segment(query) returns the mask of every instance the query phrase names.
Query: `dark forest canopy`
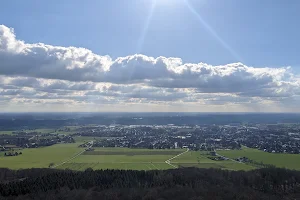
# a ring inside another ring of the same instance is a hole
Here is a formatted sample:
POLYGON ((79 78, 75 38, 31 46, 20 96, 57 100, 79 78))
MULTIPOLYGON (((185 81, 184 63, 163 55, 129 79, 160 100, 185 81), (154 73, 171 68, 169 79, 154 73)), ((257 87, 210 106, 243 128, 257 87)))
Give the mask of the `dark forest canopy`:
POLYGON ((287 199, 300 199, 300 172, 290 170, 274 168, 267 168, 247 172, 243 171, 232 171, 212 169, 183 168, 179 169, 161 171, 105 170, 96 170, 88 169, 83 172, 65 170, 43 169, 30 169, 14 171, 7 169, 0 169, 0 199, 74 199, 108 199, 112 200, 125 199, 166 199, 189 199, 193 200, 208 199, 226 199, 230 200, 237 199, 251 200, 266 199, 278 200, 287 199))

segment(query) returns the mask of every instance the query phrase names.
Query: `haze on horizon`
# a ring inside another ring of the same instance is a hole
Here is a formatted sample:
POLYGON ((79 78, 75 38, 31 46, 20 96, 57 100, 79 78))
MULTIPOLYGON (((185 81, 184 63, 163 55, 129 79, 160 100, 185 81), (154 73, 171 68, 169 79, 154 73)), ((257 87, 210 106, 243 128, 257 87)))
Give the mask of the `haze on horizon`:
POLYGON ((0 43, 0 108, 2 112, 300 112, 300 62, 299 58, 300 46, 299 38, 300 30, 298 24, 300 2, 295 0, 287 2, 266 0, 262 2, 257 0, 251 1, 228 0, 226 3, 215 0, 164 0, 92 1, 84 2, 77 0, 39 2, 29 0, 25 2, 12 1, 3 2, 0 11, 0 43))

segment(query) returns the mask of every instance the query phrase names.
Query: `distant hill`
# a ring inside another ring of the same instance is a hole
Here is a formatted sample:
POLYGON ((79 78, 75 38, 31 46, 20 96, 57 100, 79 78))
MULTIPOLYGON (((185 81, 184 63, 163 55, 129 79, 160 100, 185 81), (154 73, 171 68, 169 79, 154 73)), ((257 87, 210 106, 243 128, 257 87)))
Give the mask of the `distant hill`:
POLYGON ((68 125, 83 125, 90 124, 109 125, 113 124, 130 125, 165 125, 169 124, 182 125, 192 125, 215 124, 222 125, 236 123, 258 123, 263 124, 286 123, 300 123, 300 114, 290 113, 0 113, 0 130, 14 130, 19 129, 51 127, 53 128, 68 125))

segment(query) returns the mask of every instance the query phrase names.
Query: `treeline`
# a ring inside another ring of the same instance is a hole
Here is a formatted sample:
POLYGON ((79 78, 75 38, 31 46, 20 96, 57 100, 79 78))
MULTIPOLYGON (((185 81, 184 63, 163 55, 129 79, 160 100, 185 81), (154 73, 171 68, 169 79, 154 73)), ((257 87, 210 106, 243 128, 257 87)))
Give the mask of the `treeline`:
POLYGON ((216 113, 201 113, 196 114, 172 113, 126 113, 120 114, 122 113, 0 113, 0 130, 10 130, 28 128, 41 128, 45 127, 50 128, 57 128, 69 125, 77 125, 96 124, 109 125, 113 123, 124 125, 151 125, 155 124, 160 125, 172 124, 181 125, 192 125, 215 124, 223 125, 233 123, 259 123, 263 124, 284 123, 299 123, 299 118, 300 114, 296 113, 250 113, 238 114, 228 113, 224 114, 216 113))
POLYGON ((266 164, 261 161, 262 162, 258 162, 254 160, 249 159, 245 162, 247 163, 258 168, 274 168, 275 166, 270 164, 266 164))
POLYGON ((13 171, 5 169, 0 169, 0 199, 102 199, 108 199, 112 200, 127 199, 142 199, 146 200, 157 199, 189 199, 193 200, 208 199, 224 199, 228 200, 239 199, 247 200, 270 199, 274 200, 291 199, 300 199, 300 172, 275 168, 261 169, 247 172, 241 171, 236 172, 216 169, 206 169, 184 168, 178 169, 161 171, 105 170, 96 170, 88 169, 83 172, 64 170, 42 169, 13 171))

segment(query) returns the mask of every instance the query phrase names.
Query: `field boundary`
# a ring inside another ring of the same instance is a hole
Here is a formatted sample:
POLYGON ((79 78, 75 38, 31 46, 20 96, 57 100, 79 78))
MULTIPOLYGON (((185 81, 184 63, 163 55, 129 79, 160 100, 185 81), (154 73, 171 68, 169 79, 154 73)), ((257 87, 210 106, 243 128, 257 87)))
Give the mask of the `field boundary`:
POLYGON ((165 161, 165 163, 173 167, 174 168, 178 168, 178 166, 172 164, 171 161, 172 160, 184 154, 185 152, 186 154, 189 150, 189 148, 187 148, 187 150, 169 159, 165 161))
POLYGON ((146 170, 144 171, 151 170, 159 170, 168 169, 165 167, 161 167, 162 165, 169 166, 163 161, 159 162, 105 162, 85 163, 69 162, 62 164, 64 165, 60 165, 62 169, 67 169, 82 170, 87 168, 91 168, 96 170, 99 169, 116 169, 118 168, 97 168, 97 166, 106 165, 122 165, 122 167, 118 169, 124 170, 132 169, 133 165, 136 166, 143 166, 139 169, 134 169, 137 170, 146 170))
POLYGON ((64 161, 53 166, 51 167, 54 168, 59 167, 60 166, 66 163, 67 163, 72 160, 79 156, 89 149, 93 146, 93 141, 91 141, 91 145, 90 146, 86 148, 82 151, 76 154, 72 157, 64 161))
POLYGON ((78 163, 91 164, 95 164, 93 163, 100 164, 136 164, 134 163, 139 164, 152 164, 150 163, 157 164, 164 164, 165 162, 166 161, 148 162, 138 162, 132 161, 134 162, 129 162, 125 161, 117 162, 111 161, 113 162, 67 162, 70 163, 78 163))
POLYGON ((170 155, 170 156, 174 155, 178 155, 178 154, 183 152, 181 151, 152 151, 147 150, 143 151, 130 151, 126 152, 122 151, 111 151, 113 152, 105 151, 87 151, 82 154, 85 155, 96 155, 94 156, 103 155, 123 155, 130 156, 143 155, 147 156, 148 155, 170 155))

